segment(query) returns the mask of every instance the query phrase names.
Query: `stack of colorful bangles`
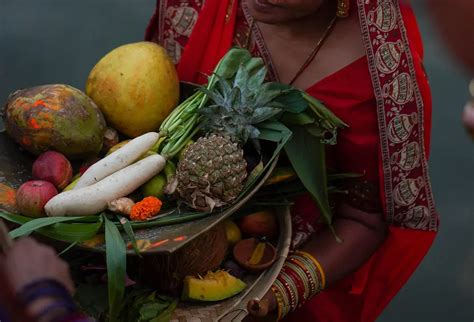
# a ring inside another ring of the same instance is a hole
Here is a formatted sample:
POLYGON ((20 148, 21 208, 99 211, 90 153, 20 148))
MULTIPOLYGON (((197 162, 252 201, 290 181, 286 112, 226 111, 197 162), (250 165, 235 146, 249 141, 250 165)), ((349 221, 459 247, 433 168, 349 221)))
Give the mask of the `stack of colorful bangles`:
POLYGON ((40 300, 49 299, 49 304, 47 305, 38 312, 34 318, 40 322, 44 321, 53 322, 92 322, 93 320, 78 312, 78 309, 71 295, 61 283, 53 279, 42 279, 33 282, 25 286, 18 295, 19 298, 27 308, 40 300))
POLYGON ((325 288, 326 281, 324 272, 320 264, 311 254, 301 251, 297 251, 296 253, 288 257, 279 275, 271 287, 276 299, 278 311, 278 320, 280 320, 289 313, 300 307, 311 297, 315 295, 325 288))

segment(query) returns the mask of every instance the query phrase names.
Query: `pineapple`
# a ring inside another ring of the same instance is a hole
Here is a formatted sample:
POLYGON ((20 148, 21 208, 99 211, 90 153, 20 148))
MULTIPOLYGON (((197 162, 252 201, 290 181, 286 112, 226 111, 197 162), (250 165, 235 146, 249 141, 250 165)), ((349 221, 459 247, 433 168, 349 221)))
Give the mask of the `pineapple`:
POLYGON ((243 156, 243 151, 239 145, 231 140, 230 137, 216 134, 211 134, 208 136, 199 138, 197 141, 189 146, 184 153, 182 160, 178 163, 177 174, 178 185, 177 190, 180 195, 192 208, 203 211, 212 211, 213 208, 222 206, 235 199, 243 187, 243 183, 247 175, 246 170, 246 162, 243 156))
POLYGON ((214 207, 218 207, 228 204, 238 197, 247 176, 243 146, 249 139, 258 147, 258 137, 260 133, 256 125, 278 114, 281 110, 272 100, 281 94, 280 90, 271 89, 269 83, 263 84, 266 71, 265 66, 250 76, 247 70, 242 66, 238 70, 233 83, 219 77, 214 90, 201 89, 208 95, 213 104, 201 108, 199 112, 203 116, 201 126, 206 135, 200 138, 186 149, 177 169, 177 190, 181 198, 190 206, 201 211, 212 211, 214 207))

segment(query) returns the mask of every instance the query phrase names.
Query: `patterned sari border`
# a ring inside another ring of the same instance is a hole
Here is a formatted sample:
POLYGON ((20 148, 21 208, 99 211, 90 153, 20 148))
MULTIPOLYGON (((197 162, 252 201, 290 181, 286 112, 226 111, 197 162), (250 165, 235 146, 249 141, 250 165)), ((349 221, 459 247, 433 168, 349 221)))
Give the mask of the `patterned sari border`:
POLYGON ((436 231, 438 222, 429 179, 424 139, 424 104, 417 80, 413 56, 410 51, 409 40, 398 0, 358 0, 359 17, 362 36, 365 47, 377 105, 377 114, 379 125, 380 149, 381 155, 386 218, 388 223, 406 228, 430 231, 436 231))
POLYGON ((364 6, 365 0, 358 0, 359 19, 361 28, 362 35, 365 47, 374 91, 377 103, 377 113, 379 129, 379 135, 380 145, 382 152, 382 165, 384 180, 383 179, 386 202, 385 207, 387 222, 392 223, 394 215, 394 207, 392 185, 392 179, 390 161, 390 155, 388 145, 386 118, 384 108, 385 105, 382 93, 382 87, 380 83, 375 63, 375 54, 372 46, 367 17, 364 6))
MULTIPOLYGON (((426 184, 425 188, 430 212, 430 220, 429 231, 437 231, 438 219, 433 198, 432 188, 429 176, 428 164, 426 156, 424 129, 424 104, 418 84, 415 80, 413 83, 415 97, 417 105, 419 118, 418 126, 420 146, 422 155, 422 160, 421 165, 423 173, 423 177, 426 184)), ((395 6, 399 20, 398 26, 401 32, 403 42, 406 44, 407 48, 409 48, 409 41, 406 28, 403 20, 399 2, 395 0, 395 6)), ((416 73, 412 54, 410 50, 407 50, 406 52, 409 69, 412 79, 416 79, 416 73)))

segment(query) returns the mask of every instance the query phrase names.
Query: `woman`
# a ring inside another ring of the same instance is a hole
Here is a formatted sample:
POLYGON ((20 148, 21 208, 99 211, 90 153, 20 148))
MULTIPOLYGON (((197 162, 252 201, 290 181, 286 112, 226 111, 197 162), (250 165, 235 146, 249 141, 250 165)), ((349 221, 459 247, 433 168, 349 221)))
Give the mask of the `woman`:
MULTIPOLYGON (((362 173, 364 177, 346 183, 349 193, 336 209, 334 224, 337 234, 344 242, 338 243, 328 228, 320 227, 303 246, 301 252, 291 255, 279 277, 264 299, 249 304, 249 311, 256 316, 277 316, 288 321, 374 321, 416 268, 428 250, 436 234, 438 221, 434 207, 427 169, 427 157, 429 149, 431 113, 430 91, 422 66, 423 48, 411 7, 396 0, 192 0, 158 0, 156 11, 147 30, 146 39, 163 44, 177 64, 181 80, 202 83, 218 61, 231 46, 244 46, 265 60, 271 78, 301 88, 322 101, 351 127, 340 132, 337 145, 329 151, 328 164, 340 171, 362 173)), ((297 200, 292 213, 301 227, 317 226, 317 210, 311 199, 305 196, 297 200)))
POLYGON ((0 254, 0 321, 39 322, 89 322, 93 320, 80 313, 73 300, 74 286, 67 263, 60 259, 52 248, 41 244, 30 238, 22 238, 14 243, 4 254, 0 254))

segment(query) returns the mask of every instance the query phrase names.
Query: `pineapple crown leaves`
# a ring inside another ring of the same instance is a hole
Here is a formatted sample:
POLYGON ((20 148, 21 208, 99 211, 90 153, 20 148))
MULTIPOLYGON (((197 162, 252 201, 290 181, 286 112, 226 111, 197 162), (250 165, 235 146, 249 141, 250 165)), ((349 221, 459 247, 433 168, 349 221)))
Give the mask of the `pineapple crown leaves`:
MULTIPOLYGON (((259 138, 260 132, 256 125, 282 113, 282 105, 275 100, 286 91, 280 88, 276 88, 270 83, 265 83, 266 68, 263 66, 249 70, 246 65, 241 64, 232 80, 227 80, 216 74, 217 81, 215 87, 211 90, 204 88, 200 90, 207 95, 212 102, 212 104, 201 108, 199 112, 204 118, 202 125, 203 129, 208 132, 218 132, 229 135, 237 139, 243 144, 249 139, 253 140, 259 138)), ((258 66, 258 60, 254 65, 258 66)))

